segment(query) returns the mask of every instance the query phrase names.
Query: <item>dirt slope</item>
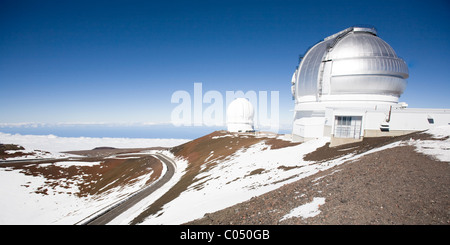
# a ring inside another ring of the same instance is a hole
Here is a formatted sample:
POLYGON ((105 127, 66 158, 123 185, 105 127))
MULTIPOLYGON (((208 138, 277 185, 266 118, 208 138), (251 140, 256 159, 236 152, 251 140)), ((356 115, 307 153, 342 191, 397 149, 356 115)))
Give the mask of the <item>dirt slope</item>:
MULTIPOLYGON (((162 166, 159 160, 151 156, 143 156, 143 157, 131 159, 111 158, 107 159, 97 158, 84 159, 85 162, 101 162, 101 164, 90 166, 79 166, 75 165, 67 167, 57 165, 61 161, 55 160, 37 163, 32 162, 12 163, 3 163, 0 167, 8 169, 6 171, 18 170, 25 175, 36 176, 41 176, 46 179, 45 183, 36 189, 29 191, 40 194, 47 195, 50 189, 55 190, 59 188, 68 189, 67 194, 71 194, 82 197, 99 195, 119 186, 123 186, 133 184, 142 176, 151 173, 150 177, 146 184, 153 182, 160 177, 162 169, 162 166), (74 185, 78 186, 78 192, 72 194, 69 187, 74 185)), ((23 185, 28 188, 30 186, 23 185)))
POLYGON ((180 181, 173 186, 170 190, 152 204, 143 212, 132 221, 131 224, 139 224, 147 217, 160 211, 165 204, 175 199, 193 183, 197 180, 197 175, 208 170, 216 161, 225 158, 240 149, 249 147, 259 142, 264 141, 273 148, 286 147, 286 146, 298 144, 278 139, 274 137, 261 136, 252 134, 235 134, 231 138, 229 132, 225 131, 216 131, 212 133, 188 142, 171 149, 172 153, 177 157, 180 157, 189 161, 189 164, 184 175, 181 177, 180 181))
MULTIPOLYGON (((211 214, 207 214, 201 219, 193 221, 186 224, 359 224, 450 224, 450 167, 449 163, 437 161, 428 156, 415 152, 413 146, 401 146, 370 154, 360 158, 356 161, 346 163, 284 186, 278 189, 247 201, 211 214), (325 197, 325 203, 319 207, 320 214, 310 218, 291 218, 282 220, 282 217, 295 208, 312 201, 314 197, 325 197)), ((325 146, 305 157, 320 161, 336 157, 338 152, 365 150, 391 142, 404 139, 405 137, 372 139, 373 142, 365 142, 339 148, 331 148, 325 146)), ((423 134, 416 134, 407 136, 417 139, 430 137, 423 134)))

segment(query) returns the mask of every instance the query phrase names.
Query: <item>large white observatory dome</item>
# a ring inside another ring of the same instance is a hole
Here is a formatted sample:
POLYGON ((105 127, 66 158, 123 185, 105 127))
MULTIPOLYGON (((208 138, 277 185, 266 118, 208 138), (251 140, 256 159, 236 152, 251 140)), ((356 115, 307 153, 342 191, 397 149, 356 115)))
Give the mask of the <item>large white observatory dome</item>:
POLYGON ((243 98, 237 98, 228 105, 227 112, 227 123, 228 131, 233 132, 249 132, 253 131, 253 124, 254 110, 252 105, 247 99, 243 98))
POLYGON ((398 57, 390 45, 377 36, 376 28, 360 27, 351 27, 324 39, 309 49, 302 58, 292 77, 292 94, 295 101, 295 110, 293 126, 293 137, 302 140, 310 138, 333 135, 343 135, 345 130, 346 137, 352 137, 359 138, 364 132, 362 127, 366 121, 362 121, 367 110, 389 111, 392 107, 397 105, 400 96, 406 87, 406 80, 409 76, 406 63, 398 57))
POLYGON ((398 98, 403 92, 406 86, 406 78, 408 78, 408 69, 406 63, 398 57, 392 48, 384 41, 378 37, 375 28, 351 27, 326 38, 308 50, 301 61, 292 78, 292 93, 297 103, 321 101, 371 101, 398 102, 398 98))

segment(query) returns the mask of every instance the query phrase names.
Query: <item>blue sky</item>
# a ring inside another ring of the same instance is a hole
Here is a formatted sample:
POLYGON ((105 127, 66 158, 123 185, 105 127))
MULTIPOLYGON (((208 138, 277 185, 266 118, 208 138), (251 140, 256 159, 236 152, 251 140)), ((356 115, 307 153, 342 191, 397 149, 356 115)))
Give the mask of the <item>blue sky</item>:
POLYGON ((1 0, 0 5, 0 123, 36 122, 43 123, 82 122, 120 123, 133 122, 168 122, 175 105, 170 102, 172 94, 179 89, 193 94, 194 83, 202 83, 203 91, 216 90, 224 94, 228 91, 280 91, 280 123, 291 124, 294 103, 290 93, 290 80, 298 61, 298 56, 321 39, 353 25, 366 24, 376 26, 379 36, 392 46, 397 53, 408 65, 410 73, 407 88, 400 99, 408 103, 410 107, 433 108, 450 108, 450 1, 402 1, 398 0, 354 1, 345 0, 327 1, 92 1, 33 1, 1 0))

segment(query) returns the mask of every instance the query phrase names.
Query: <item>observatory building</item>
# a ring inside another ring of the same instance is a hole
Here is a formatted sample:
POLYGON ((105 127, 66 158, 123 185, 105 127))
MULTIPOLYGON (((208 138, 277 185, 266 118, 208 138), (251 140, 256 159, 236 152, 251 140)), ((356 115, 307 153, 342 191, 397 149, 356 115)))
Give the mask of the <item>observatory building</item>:
POLYGON ((409 75, 408 68, 405 62, 399 58, 391 46, 377 36, 376 28, 360 27, 351 27, 326 38, 309 49, 302 58, 292 77, 292 85, 291 89, 295 104, 292 136, 294 141, 303 141, 314 138, 325 136, 331 137, 331 145, 346 143, 362 140, 363 137, 373 137, 389 135, 399 135, 450 123, 450 110, 426 109, 408 109, 406 103, 399 103, 399 98, 405 89, 409 75))
POLYGON ((252 105, 247 99, 243 98, 237 98, 228 105, 227 112, 227 127, 229 132, 254 132, 253 126, 254 110, 252 105))

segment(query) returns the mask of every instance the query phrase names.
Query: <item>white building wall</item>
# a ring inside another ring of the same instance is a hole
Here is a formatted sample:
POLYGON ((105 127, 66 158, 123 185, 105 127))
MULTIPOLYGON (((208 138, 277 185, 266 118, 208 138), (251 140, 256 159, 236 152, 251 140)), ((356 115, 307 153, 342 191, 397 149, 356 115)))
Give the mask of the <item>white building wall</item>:
POLYGON ((391 109, 384 107, 370 109, 364 108, 327 108, 325 112, 326 119, 324 124, 325 132, 329 135, 324 135, 335 137, 335 121, 337 116, 351 116, 353 117, 362 116, 361 138, 366 137, 392 136, 405 134, 417 131, 426 130, 437 126, 450 125, 450 110, 446 109, 425 109, 405 108, 395 107, 391 109))
POLYGON ((390 123, 390 130, 412 130, 416 131, 429 129, 437 126, 448 125, 450 124, 450 110, 444 109, 423 109, 408 108, 402 109, 393 110, 390 123))
POLYGON ((386 124, 386 120, 389 116, 389 110, 379 110, 375 111, 366 111, 365 114, 363 121, 364 125, 363 123, 364 130, 380 130, 380 126, 383 124, 386 124))
POLYGON ((304 117, 294 121, 293 134, 302 137, 302 139, 295 139, 298 140, 305 140, 320 137, 322 137, 324 133, 324 124, 325 118, 323 117, 304 117))

